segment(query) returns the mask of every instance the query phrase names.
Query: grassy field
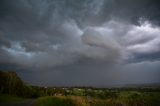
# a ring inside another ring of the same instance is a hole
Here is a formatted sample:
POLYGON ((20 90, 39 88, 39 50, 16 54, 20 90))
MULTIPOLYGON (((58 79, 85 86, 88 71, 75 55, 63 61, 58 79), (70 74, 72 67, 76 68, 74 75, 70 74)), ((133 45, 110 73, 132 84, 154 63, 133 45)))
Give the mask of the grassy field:
POLYGON ((45 97, 38 98, 35 106, 160 106, 160 93, 154 92, 147 93, 143 93, 135 91, 122 91, 124 92, 119 92, 117 97, 108 97, 104 99, 92 97, 82 96, 63 96, 45 97))
MULTIPOLYGON (((44 96, 40 97, 35 100, 34 106, 160 106, 160 92, 152 92, 154 91, 148 92, 143 92, 131 90, 123 90, 117 91, 113 93, 114 90, 109 91, 108 90, 106 94, 105 92, 104 94, 105 90, 99 90, 97 91, 91 90, 92 92, 87 95, 82 95, 84 91, 84 90, 78 90, 78 95, 76 90, 76 95, 72 94, 72 95, 51 96, 44 96), (81 93, 79 92, 81 91, 81 93)), ((23 101, 25 99, 16 96, 12 96, 4 94, 0 94, 0 103, 11 103, 23 101)))
POLYGON ((0 94, 0 103, 9 103, 18 102, 24 100, 23 98, 15 96, 8 95, 4 94, 0 94))
POLYGON ((38 99, 37 100, 35 104, 37 106, 75 106, 72 100, 67 98, 63 98, 53 97, 42 97, 38 99))

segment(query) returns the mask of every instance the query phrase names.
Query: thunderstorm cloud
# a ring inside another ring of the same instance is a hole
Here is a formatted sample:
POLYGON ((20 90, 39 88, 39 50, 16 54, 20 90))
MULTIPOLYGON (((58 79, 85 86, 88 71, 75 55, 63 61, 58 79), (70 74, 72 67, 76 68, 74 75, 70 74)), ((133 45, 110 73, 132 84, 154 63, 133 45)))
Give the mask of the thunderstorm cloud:
POLYGON ((52 86, 118 86, 128 84, 156 83, 160 83, 160 20, 160 2, 157 0, 13 0, 15 1, 7 0, 1 0, 0 3, 0 70, 14 70, 20 75, 23 80, 32 84, 52 86))

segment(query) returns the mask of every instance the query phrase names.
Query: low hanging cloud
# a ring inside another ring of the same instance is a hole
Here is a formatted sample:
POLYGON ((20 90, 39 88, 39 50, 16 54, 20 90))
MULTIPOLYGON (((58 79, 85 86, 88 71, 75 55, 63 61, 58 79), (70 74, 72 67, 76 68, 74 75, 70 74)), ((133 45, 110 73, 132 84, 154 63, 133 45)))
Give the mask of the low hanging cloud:
MULTIPOLYGON (((138 63, 149 64, 159 64, 160 54, 160 16, 159 14, 160 8, 158 0, 121 0, 123 1, 115 0, 80 0, 76 1, 72 0, 65 0, 61 1, 55 0, 33 0, 35 1, 27 0, 22 1, 20 0, 11 1, 7 0, 1 0, 0 3, 0 69, 5 69, 9 70, 14 69, 19 71, 24 70, 39 72, 43 70, 48 71, 60 70, 57 72, 59 76, 69 78, 71 73, 81 73, 81 68, 85 66, 83 73, 77 79, 79 83, 84 84, 79 80, 86 72, 86 79, 92 73, 90 80, 95 82, 96 75, 103 76, 102 82, 110 79, 114 82, 110 76, 115 74, 118 76, 114 70, 114 68, 119 66, 126 67, 134 64, 134 67, 129 67, 130 70, 134 69, 141 70, 138 63), (106 75, 109 79, 105 78, 106 75), (113 73, 109 71, 111 69, 113 73)), ((159 65, 156 65, 155 74, 160 74, 157 71, 159 65)), ((55 81, 59 82, 56 76, 55 81)), ((123 68, 119 68, 122 72, 123 68)), ((125 71, 128 75, 127 71, 125 71)), ((120 75, 120 73, 116 72, 120 75)))
POLYGON ((160 27, 159 26, 155 26, 150 23, 151 22, 145 21, 139 26, 133 26, 131 31, 130 29, 128 32, 123 38, 126 42, 126 50, 131 54, 132 54, 133 57, 135 57, 135 61, 141 61, 141 56, 143 62, 146 57, 146 61, 155 60, 157 60, 159 58, 158 55, 160 51, 159 44, 160 46, 160 33, 159 35, 160 31, 160 27))
MULTIPOLYGON (((23 63, 27 64, 31 67, 53 67, 59 65, 72 64, 82 58, 86 58, 100 61, 104 61, 112 63, 121 61, 122 63, 125 59, 129 60, 134 59, 140 55, 144 54, 149 54, 151 55, 155 53, 159 52, 159 33, 160 31, 158 26, 154 26, 148 21, 143 22, 138 26, 127 23, 122 23, 115 20, 108 21, 101 26, 95 27, 87 27, 84 29, 80 29, 74 20, 69 20, 62 23, 59 30, 66 40, 58 42, 43 41, 40 43, 26 40, 18 41, 11 41, 10 44, 12 46, 4 46, 6 45, 1 46, 3 50, 9 54, 12 58, 13 63, 19 64, 23 63)), ((48 36, 46 32, 44 32, 43 36, 47 36, 52 38, 52 35, 48 36)))
POLYGON ((96 28, 94 29, 95 28, 90 28, 86 30, 82 36, 82 40, 85 45, 89 47, 86 48, 88 49, 86 53, 87 56, 92 58, 105 60, 107 61, 111 61, 109 62, 119 60, 118 58, 119 58, 121 54, 121 50, 119 45, 112 36, 104 35, 101 33, 97 31, 96 32, 96 28))

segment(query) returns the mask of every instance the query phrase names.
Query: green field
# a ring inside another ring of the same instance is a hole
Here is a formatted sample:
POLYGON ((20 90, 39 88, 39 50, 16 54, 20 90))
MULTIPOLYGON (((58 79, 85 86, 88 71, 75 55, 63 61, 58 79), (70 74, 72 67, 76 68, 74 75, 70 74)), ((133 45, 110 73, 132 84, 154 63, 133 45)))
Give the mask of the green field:
POLYGON ((37 100, 35 104, 37 106, 75 106, 72 100, 65 98, 50 97, 49 97, 42 97, 38 99, 37 100))
MULTIPOLYGON (((117 91, 116 89, 116 93, 114 95, 108 94, 110 95, 103 95, 103 97, 102 99, 102 95, 98 97, 96 93, 98 93, 99 92, 103 93, 106 91, 104 90, 97 90, 92 92, 92 96, 87 95, 83 96, 80 94, 83 94, 83 89, 81 93, 78 93, 81 95, 70 95, 52 96, 46 96, 38 97, 35 101, 34 106, 160 106, 160 92, 149 92, 131 91, 119 91, 121 90, 117 91)), ((0 97, 0 103, 11 103, 23 101, 24 99, 20 97, 1 94, 0 97)), ((111 92, 113 93, 113 91, 108 91, 108 93, 111 92)), ((79 92, 79 89, 78 91, 75 92, 79 92)))
POLYGON ((23 98, 15 96, 8 95, 4 94, 0 94, 0 103, 9 103, 18 102, 24 100, 23 98))
POLYGON ((145 93, 134 91, 119 91, 121 92, 117 93, 117 97, 111 95, 109 96, 106 95, 106 98, 100 98, 93 96, 94 97, 88 96, 57 96, 51 97, 53 96, 48 97, 44 97, 37 99, 37 102, 35 106, 160 106, 160 92, 155 92, 145 93))

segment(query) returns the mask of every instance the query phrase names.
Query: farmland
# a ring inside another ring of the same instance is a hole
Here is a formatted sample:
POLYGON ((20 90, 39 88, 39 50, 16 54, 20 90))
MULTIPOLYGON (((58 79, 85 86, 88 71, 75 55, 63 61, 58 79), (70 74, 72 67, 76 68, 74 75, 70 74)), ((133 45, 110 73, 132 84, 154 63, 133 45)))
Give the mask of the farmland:
POLYGON ((1 72, 1 77, 1 82, 0 103, 3 104, 8 103, 12 106, 12 104, 27 100, 34 100, 34 102, 29 105, 34 106, 159 106, 160 104, 160 89, 158 86, 154 87, 149 86, 149 87, 134 87, 109 88, 105 88, 85 87, 47 87, 33 86, 25 84, 17 75, 16 73, 11 72, 1 72))

